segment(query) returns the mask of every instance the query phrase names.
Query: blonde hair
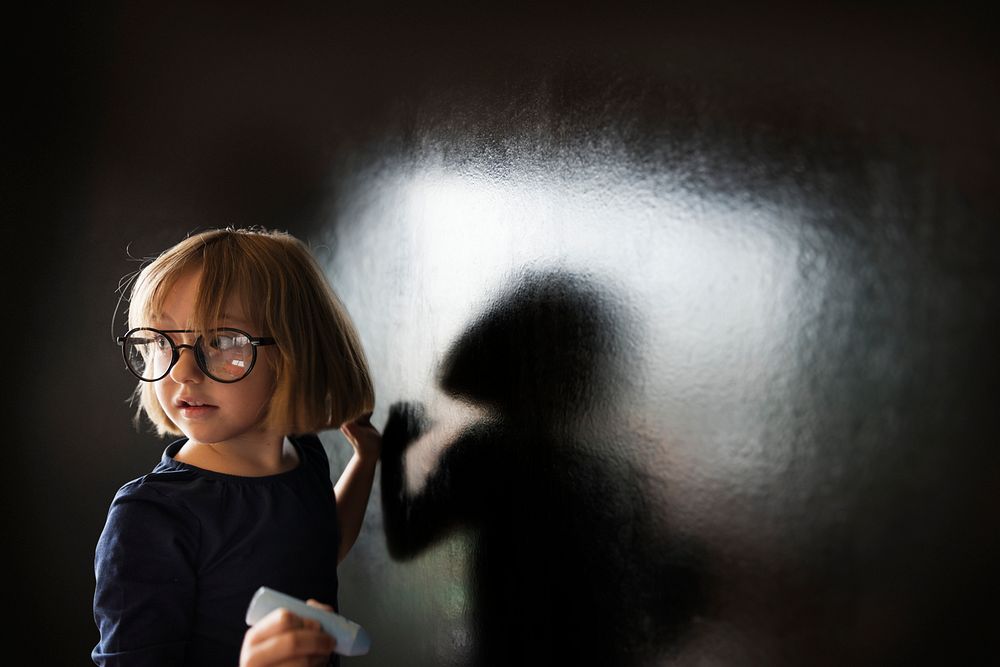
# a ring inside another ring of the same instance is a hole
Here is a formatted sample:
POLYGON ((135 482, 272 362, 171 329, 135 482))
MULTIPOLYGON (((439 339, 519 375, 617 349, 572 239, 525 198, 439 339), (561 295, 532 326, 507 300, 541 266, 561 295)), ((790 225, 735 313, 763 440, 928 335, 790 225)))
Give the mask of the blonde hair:
MULTIPOLYGON (((128 310, 129 328, 146 326, 161 312, 165 298, 180 277, 192 270, 202 270, 192 328, 202 333, 218 326, 228 297, 239 298, 249 322, 261 328, 252 335, 274 337, 278 354, 264 354, 275 371, 276 385, 264 418, 266 425, 290 434, 312 432, 335 427, 373 410, 374 394, 369 368, 359 337, 351 319, 306 246, 288 233, 258 229, 225 228, 198 233, 168 249, 142 269, 132 285, 128 310)), ((152 382, 140 382, 135 392, 140 404, 136 414, 137 424, 144 412, 161 436, 182 434, 160 405, 152 382)))

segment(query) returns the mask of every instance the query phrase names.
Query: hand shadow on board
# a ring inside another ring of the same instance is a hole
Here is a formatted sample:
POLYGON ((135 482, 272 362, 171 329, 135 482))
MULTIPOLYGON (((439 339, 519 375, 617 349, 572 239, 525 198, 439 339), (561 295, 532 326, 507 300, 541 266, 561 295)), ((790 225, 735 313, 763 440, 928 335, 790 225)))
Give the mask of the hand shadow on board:
POLYGON ((473 656, 475 665, 573 664, 638 665, 675 647, 703 600, 700 550, 668 529, 652 488, 657 482, 630 458, 634 446, 617 409, 592 412, 595 407, 613 406, 616 390, 628 376, 627 327, 615 297, 581 276, 562 272, 524 274, 468 327, 447 353, 437 379, 444 392, 484 410, 489 416, 468 426, 449 442, 420 491, 407 489, 405 452, 421 436, 433 437, 435 426, 418 403, 393 404, 384 431, 381 487, 388 549, 395 559, 411 558, 455 529, 472 529, 471 569, 473 656), (605 422, 579 436, 581 419, 596 414, 605 422))

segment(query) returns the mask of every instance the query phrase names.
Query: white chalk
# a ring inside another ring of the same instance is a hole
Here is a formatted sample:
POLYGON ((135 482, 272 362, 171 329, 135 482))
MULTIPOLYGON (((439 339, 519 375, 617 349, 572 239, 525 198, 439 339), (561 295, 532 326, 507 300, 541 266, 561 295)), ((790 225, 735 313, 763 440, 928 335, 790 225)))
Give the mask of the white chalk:
POLYGON ((256 591, 248 607, 245 620, 248 625, 253 625, 277 608, 284 608, 299 616, 316 620, 321 623, 323 630, 335 638, 336 642, 335 652, 347 656, 365 655, 369 650, 371 643, 368 633, 359 625, 336 613, 310 606, 304 601, 266 587, 261 587, 256 591))

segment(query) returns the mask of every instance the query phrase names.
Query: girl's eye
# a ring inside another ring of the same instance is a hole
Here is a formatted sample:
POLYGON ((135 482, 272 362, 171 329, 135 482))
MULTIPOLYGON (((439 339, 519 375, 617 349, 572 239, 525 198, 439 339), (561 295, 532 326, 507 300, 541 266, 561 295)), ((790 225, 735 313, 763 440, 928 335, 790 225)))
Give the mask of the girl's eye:
POLYGON ((171 347, 169 342, 165 336, 161 335, 155 335, 152 341, 155 348, 159 351, 169 350, 171 347))

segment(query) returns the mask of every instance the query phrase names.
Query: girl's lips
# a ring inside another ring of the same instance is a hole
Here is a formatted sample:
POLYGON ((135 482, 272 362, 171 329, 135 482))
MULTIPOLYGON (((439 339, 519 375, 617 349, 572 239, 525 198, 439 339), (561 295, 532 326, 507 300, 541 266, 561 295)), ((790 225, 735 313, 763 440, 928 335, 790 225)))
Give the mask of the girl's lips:
POLYGON ((196 419, 204 417, 208 415, 218 407, 196 399, 192 397, 187 398, 179 398, 175 400, 175 407, 179 410, 180 416, 186 419, 196 419))
POLYGON ((210 407, 218 407, 199 400, 193 399, 175 399, 175 405, 179 408, 210 407))
POLYGON ((206 415, 218 408, 215 406, 206 404, 202 405, 193 405, 182 403, 178 406, 181 416, 187 419, 197 418, 206 416, 206 415))

